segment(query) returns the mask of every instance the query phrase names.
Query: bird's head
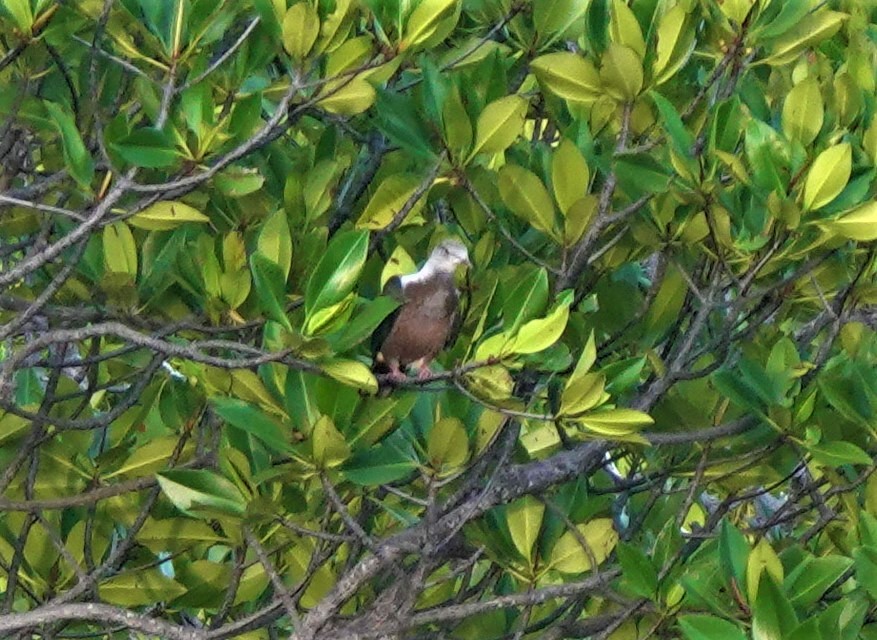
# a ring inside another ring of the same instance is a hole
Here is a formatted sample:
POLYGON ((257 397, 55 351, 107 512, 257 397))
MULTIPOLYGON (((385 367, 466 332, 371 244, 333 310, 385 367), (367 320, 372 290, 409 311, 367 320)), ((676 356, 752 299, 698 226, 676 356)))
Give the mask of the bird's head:
POLYGON ((433 250, 425 266, 428 266, 430 271, 434 272, 453 273, 459 265, 463 264, 471 266, 466 246, 458 240, 454 239, 446 239, 437 245, 433 250))

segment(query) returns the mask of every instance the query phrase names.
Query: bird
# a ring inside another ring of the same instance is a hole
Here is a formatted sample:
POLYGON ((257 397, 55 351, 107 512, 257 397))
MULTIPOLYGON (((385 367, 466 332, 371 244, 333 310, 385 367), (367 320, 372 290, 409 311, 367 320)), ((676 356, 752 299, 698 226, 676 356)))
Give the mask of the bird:
POLYGON ((428 365, 446 345, 452 344, 458 331, 461 317, 459 309, 460 294, 454 282, 455 271, 459 265, 471 266, 466 246, 457 239, 446 239, 437 245, 419 271, 411 274, 392 277, 384 286, 384 294, 396 298, 401 305, 379 325, 372 336, 373 370, 375 374, 389 374, 389 378, 397 382, 407 380, 406 369, 412 365, 416 370, 418 379, 423 380, 432 375, 428 365))

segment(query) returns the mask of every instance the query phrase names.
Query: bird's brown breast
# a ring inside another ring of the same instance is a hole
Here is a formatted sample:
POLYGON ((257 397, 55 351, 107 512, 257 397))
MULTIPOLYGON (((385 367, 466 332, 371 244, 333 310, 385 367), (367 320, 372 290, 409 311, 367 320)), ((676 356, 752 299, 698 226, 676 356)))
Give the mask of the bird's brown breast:
POLYGON ((407 284, 404 291, 405 301, 388 335, 380 349, 381 354, 386 362, 398 362, 403 367, 422 358, 429 360, 441 350, 447 341, 453 322, 458 300, 458 296, 452 278, 437 277, 425 282, 415 282, 407 284))

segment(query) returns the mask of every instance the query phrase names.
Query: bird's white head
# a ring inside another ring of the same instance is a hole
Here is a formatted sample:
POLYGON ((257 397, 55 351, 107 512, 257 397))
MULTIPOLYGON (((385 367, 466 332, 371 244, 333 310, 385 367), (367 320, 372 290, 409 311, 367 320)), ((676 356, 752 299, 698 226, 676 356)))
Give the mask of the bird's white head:
POLYGON ((460 264, 471 265, 467 249, 463 243, 455 239, 445 239, 434 248, 427 261, 424 265, 423 270, 428 270, 433 273, 453 273, 460 264))
POLYGON ((445 239, 435 247, 427 260, 418 272, 402 277, 403 285, 412 282, 419 282, 438 274, 453 274, 460 264, 471 265, 466 246, 457 239, 445 239))

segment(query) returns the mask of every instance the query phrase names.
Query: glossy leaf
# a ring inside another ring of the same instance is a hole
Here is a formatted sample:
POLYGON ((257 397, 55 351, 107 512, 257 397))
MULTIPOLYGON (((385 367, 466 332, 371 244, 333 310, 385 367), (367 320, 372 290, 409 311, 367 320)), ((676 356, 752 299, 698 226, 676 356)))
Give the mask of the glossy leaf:
POLYGON ((804 187, 803 203, 805 209, 810 210, 820 208, 835 199, 846 185, 850 177, 852 157, 851 148, 848 143, 841 143, 825 150, 817 156, 808 172, 804 187))
POLYGON ((528 104, 526 100, 519 96, 512 95, 501 98, 487 105, 478 117, 476 127, 476 138, 470 157, 474 156, 479 153, 493 154, 505 150, 521 133, 528 104))
POLYGON ((150 206, 126 220, 132 226, 150 231, 174 229, 182 224, 189 222, 203 223, 211 221, 208 217, 193 207, 178 201, 161 201, 150 206))
POLYGON ((593 64, 579 55, 572 53, 561 52, 548 54, 538 57, 530 63, 530 68, 542 86, 552 93, 564 99, 576 102, 591 103, 598 99, 603 93, 603 89, 599 74, 593 64))
POLYGON ((340 302, 353 289, 365 261, 368 245, 369 233, 361 231, 349 231, 337 234, 332 240, 315 267, 307 284, 305 296, 305 307, 308 314, 340 302))

